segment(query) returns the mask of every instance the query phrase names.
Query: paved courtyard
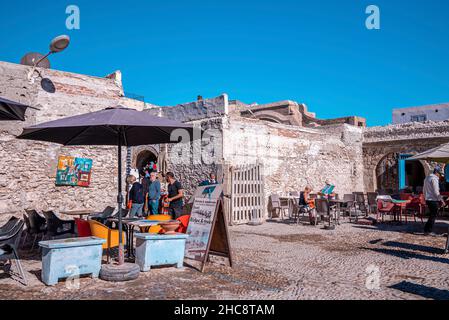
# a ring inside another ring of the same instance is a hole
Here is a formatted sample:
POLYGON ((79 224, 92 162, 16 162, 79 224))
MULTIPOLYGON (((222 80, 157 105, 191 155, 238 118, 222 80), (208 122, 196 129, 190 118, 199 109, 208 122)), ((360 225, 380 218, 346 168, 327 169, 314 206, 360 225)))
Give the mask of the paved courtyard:
MULTIPOLYGON (((344 223, 331 232, 318 227, 277 222, 268 222, 258 226, 241 225, 230 228, 235 264, 233 269, 218 263, 211 264, 203 274, 191 269, 160 268, 141 274, 137 280, 125 283, 110 283, 98 279, 82 278, 78 289, 69 289, 63 281, 53 287, 47 287, 40 282, 40 256, 23 251, 21 254, 30 284, 27 288, 22 286, 0 271, 0 299, 284 299, 449 299, 449 255, 442 255, 446 237, 431 237, 422 235, 420 222, 406 225, 380 224, 376 226, 359 225, 344 223)), ((437 232, 445 234, 449 225, 441 220, 437 225, 437 232)))

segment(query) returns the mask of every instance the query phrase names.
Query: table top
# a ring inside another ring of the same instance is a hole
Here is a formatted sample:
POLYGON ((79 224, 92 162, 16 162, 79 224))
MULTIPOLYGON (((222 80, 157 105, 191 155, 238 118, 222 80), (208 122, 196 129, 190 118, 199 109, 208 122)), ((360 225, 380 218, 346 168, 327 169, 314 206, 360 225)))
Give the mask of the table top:
POLYGON ((61 214, 68 215, 87 215, 91 214, 95 212, 94 210, 90 210, 86 209, 87 210, 78 210, 62 211, 58 212, 61 214))
POLYGON ((188 235, 183 233, 163 234, 158 234, 142 233, 138 233, 134 236, 137 238, 145 240, 171 240, 182 239, 186 239, 190 236, 188 235))
POLYGON ((106 242, 106 240, 97 237, 91 236, 92 237, 70 238, 53 240, 41 241, 39 242, 39 246, 51 249, 60 248, 76 247, 83 246, 96 245, 100 245, 106 242))
POLYGON ((141 220, 128 222, 129 225, 137 226, 138 227, 143 227, 157 225, 164 222, 172 222, 177 220, 170 220, 166 221, 158 220, 148 220, 144 219, 146 220, 141 220))

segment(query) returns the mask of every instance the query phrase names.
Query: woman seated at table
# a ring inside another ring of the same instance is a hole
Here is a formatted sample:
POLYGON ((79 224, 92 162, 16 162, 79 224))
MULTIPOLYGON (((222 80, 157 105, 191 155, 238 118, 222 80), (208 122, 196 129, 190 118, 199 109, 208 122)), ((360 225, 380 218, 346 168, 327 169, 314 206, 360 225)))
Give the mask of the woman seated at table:
POLYGON ((314 199, 310 198, 310 193, 312 192, 312 188, 308 186, 306 186, 304 190, 305 191, 300 192, 299 207, 300 212, 303 213, 308 213, 311 224, 314 225, 316 224, 316 218, 315 220, 316 213, 314 201, 314 199))

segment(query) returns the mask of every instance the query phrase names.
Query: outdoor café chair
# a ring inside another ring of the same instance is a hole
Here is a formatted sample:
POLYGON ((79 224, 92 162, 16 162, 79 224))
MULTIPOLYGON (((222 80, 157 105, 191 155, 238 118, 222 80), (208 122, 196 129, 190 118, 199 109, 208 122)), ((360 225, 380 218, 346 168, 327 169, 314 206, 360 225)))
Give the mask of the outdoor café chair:
MULTIPOLYGON (((32 242, 31 250, 33 250, 36 242, 39 235, 41 236, 41 239, 43 239, 45 235, 47 230, 47 226, 46 219, 40 215, 38 213, 36 210, 25 210, 28 215, 29 222, 29 226, 30 228, 28 231, 28 224, 27 227, 27 232, 25 235, 25 239, 29 234, 30 236, 34 235, 33 244, 32 242)), ((25 222, 27 222, 26 219, 25 222)))
MULTIPOLYGON (((287 205, 282 205, 281 202, 280 197, 276 194, 272 194, 270 197, 271 208, 270 213, 270 219, 274 218, 273 217, 273 212, 278 214, 279 218, 280 216, 283 221, 284 218, 284 213, 286 209, 287 211, 288 212, 289 208, 289 206, 287 205)), ((288 217, 288 213, 287 212, 287 214, 288 217)))
POLYGON ((75 222, 77 231, 77 236, 80 237, 88 237, 92 236, 92 235, 89 222, 86 220, 85 220, 78 218, 74 218, 75 222))
POLYGON ((353 192, 353 193, 355 197, 356 217, 358 216, 357 214, 357 210, 362 213, 364 213, 367 217, 368 213, 368 210, 365 199, 365 196, 363 192, 353 192))
POLYGON ((351 213, 355 208, 355 195, 353 194, 345 194, 343 195, 343 199, 345 206, 345 212, 347 212, 349 216, 351 213))
POLYGON ((368 209, 369 213, 377 213, 377 201, 378 193, 376 192, 368 192, 367 195, 368 209))
MULTIPOLYGON (((103 249, 107 250, 107 261, 109 264, 110 258, 110 251, 111 249, 119 246, 119 230, 111 229, 104 225, 94 220, 88 220, 92 236, 98 237, 107 240, 102 246, 103 249)), ((122 243, 124 243, 125 236, 125 232, 122 232, 122 243)))
POLYGON ((320 215, 323 221, 324 221, 323 217, 327 217, 329 222, 329 225, 331 225, 333 219, 336 224, 339 224, 338 210, 335 210, 335 207, 330 207, 327 199, 317 199, 315 200, 316 212, 316 216, 320 215))
POLYGON ((89 219, 95 220, 99 222, 104 224, 108 218, 112 216, 115 210, 115 207, 109 206, 107 206, 102 212, 96 213, 89 215, 89 219))
POLYGON ((19 219, 13 216, 4 224, 4 225, 0 227, 0 236, 6 234, 8 234, 14 227, 19 221, 19 219))
POLYGON ((179 217, 176 220, 180 221, 181 224, 180 225, 176 231, 176 232, 181 233, 186 233, 189 223, 190 219, 190 215, 183 215, 179 217))
POLYGON ((378 222, 379 218, 379 214, 381 217, 383 223, 384 220, 384 215, 395 215, 395 206, 393 202, 391 201, 380 199, 378 197, 377 204, 377 216, 376 218, 378 222))
POLYGON ((43 213, 45 217, 47 225, 47 230, 46 235, 53 239, 57 236, 68 234, 75 234, 75 224, 74 220, 63 220, 57 217, 53 211, 45 211, 43 213))
POLYGON ((425 211, 426 207, 426 203, 425 198, 423 194, 421 194, 416 197, 413 197, 410 202, 406 204, 406 208, 405 213, 406 215, 409 214, 413 215, 414 220, 416 223, 416 217, 420 218, 422 224, 423 222, 424 224, 423 218, 425 211))
POLYGON ((7 244, 14 246, 16 249, 19 246, 22 233, 24 225, 23 221, 19 220, 19 221, 7 234, 3 234, 0 238, 0 245, 7 244))
POLYGON ((11 270, 14 264, 15 265, 18 272, 18 274, 22 280, 23 284, 27 286, 28 282, 26 277, 20 260, 16 249, 13 245, 9 244, 4 244, 0 245, 0 261, 4 261, 6 262, 4 266, 4 268, 8 266, 8 273, 12 274, 11 270))

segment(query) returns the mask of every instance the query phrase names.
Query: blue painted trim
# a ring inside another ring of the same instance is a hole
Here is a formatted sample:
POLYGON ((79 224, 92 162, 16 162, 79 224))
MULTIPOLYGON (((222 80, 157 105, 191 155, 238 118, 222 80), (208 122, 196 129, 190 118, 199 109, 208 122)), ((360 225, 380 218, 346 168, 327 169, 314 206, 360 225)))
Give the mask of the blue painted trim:
POLYGON ((398 166, 399 168, 399 190, 404 189, 406 186, 406 170, 405 161, 413 155, 407 154, 399 154, 398 166))

